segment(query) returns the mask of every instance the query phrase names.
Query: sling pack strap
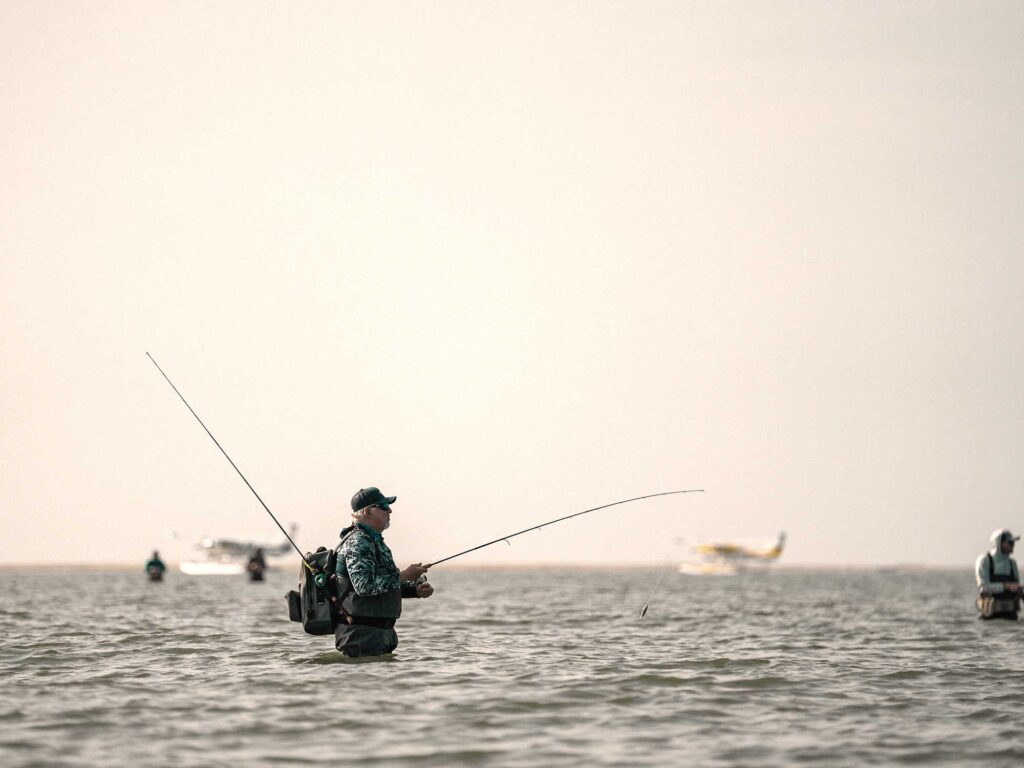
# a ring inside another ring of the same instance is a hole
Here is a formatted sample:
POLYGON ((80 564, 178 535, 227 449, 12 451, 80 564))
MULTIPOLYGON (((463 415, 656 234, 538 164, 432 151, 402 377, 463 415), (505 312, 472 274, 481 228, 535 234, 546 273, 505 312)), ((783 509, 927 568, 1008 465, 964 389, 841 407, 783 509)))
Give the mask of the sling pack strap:
POLYGON ((1014 564, 1012 560, 1010 562, 1010 573, 1006 575, 996 575, 994 569, 994 559, 991 553, 987 553, 989 580, 992 583, 1002 583, 1015 581, 1014 564))
POLYGON ((338 545, 335 551, 337 557, 340 557, 342 548, 345 542, 355 534, 358 530, 358 526, 353 526, 345 532, 344 530, 338 545))
MULTIPOLYGON (((997 618, 1001 617, 1016 618, 1022 597, 1020 591, 1012 592, 1004 591, 1004 592, 979 599, 979 608, 984 618, 997 618)), ((1011 572, 1007 575, 997 575, 994 571, 994 559, 991 553, 987 554, 989 577, 990 583, 1006 583, 1015 581, 1015 569, 1011 560, 1011 572)))

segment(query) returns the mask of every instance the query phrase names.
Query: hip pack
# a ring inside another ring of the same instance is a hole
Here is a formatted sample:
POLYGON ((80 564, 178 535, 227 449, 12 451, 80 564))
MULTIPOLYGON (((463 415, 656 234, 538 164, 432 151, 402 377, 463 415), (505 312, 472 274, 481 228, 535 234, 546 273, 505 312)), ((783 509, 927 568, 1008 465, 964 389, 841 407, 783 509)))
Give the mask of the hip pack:
POLYGON ((1011 614, 1015 615, 1019 612, 1021 600, 1019 596, 1000 596, 985 596, 979 597, 976 601, 976 605, 980 615, 983 618, 989 618, 1007 616, 1011 614))

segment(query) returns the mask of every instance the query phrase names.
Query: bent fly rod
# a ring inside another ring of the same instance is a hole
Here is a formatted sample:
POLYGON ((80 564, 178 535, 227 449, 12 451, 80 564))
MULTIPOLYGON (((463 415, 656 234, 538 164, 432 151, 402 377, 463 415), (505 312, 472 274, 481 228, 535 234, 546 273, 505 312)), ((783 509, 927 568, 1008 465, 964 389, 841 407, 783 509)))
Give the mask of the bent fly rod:
POLYGON ((483 548, 502 541, 508 543, 508 539, 562 521, 602 509, 618 505, 650 498, 661 496, 700 492, 704 489, 691 489, 656 493, 614 502, 575 513, 539 524, 523 530, 510 534, 471 548, 426 565, 425 567, 429 568, 460 556, 483 548))
POLYGON ((315 573, 313 568, 291 537, 265 503, 237 466, 170 379, 150 354, 146 351, 146 354, 199 423, 245 483, 297 552, 305 565, 311 572, 315 573))

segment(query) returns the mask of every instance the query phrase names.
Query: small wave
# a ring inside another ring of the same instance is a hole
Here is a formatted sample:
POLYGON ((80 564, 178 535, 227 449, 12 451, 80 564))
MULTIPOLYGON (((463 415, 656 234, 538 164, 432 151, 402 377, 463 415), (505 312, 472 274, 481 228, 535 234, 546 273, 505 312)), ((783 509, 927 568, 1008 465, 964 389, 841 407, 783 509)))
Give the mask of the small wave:
POLYGON ((901 670, 893 672, 880 676, 880 679, 885 680, 911 680, 921 678, 926 676, 929 674, 929 670, 912 669, 910 670, 901 670))
POLYGON ((684 678, 676 676, 646 673, 630 678, 630 682, 636 682, 645 686, 660 687, 674 687, 692 685, 695 680, 705 680, 708 678, 684 678))
POLYGON ((724 681, 720 684, 729 688, 752 689, 765 689, 791 686, 796 684, 796 681, 786 678, 777 676, 767 676, 763 677, 724 681))
MULTIPOLYGON (((529 699, 507 699, 495 702, 487 707, 487 713, 507 715, 533 713, 543 711, 554 711, 577 707, 577 702, 566 700, 549 699, 545 700, 529 699)), ((479 703, 466 708, 474 710, 479 709, 479 703)))
POLYGON ((679 663, 677 666, 690 669, 716 669, 752 667, 768 665, 772 663, 772 659, 758 658, 727 658, 722 657, 705 660, 698 660, 679 663))
POLYGON ((33 614, 27 611, 15 610, 12 611, 0 610, 0 619, 18 620, 25 619, 29 619, 33 618, 33 614))
POLYGON ((256 756, 258 762, 268 765, 321 765, 325 762, 323 756, 306 757, 293 751, 284 754, 278 753, 260 754, 256 756))
POLYGON ((323 665, 338 664, 358 664, 389 663, 399 661, 393 654, 379 655, 381 656, 349 657, 338 651, 332 651, 323 653, 310 657, 296 659, 294 663, 301 664, 323 665))
MULTIPOLYGON (((25 751, 38 749, 38 744, 32 741, 28 741, 20 739, 11 739, 13 740, 0 739, 0 747, 10 750, 21 750, 25 751)), ((42 762, 39 762, 38 765, 46 765, 42 762)))
POLYGON ((167 645, 159 646, 158 653, 162 655, 179 656, 189 656, 197 654, 204 654, 209 653, 209 648, 201 646, 167 645))

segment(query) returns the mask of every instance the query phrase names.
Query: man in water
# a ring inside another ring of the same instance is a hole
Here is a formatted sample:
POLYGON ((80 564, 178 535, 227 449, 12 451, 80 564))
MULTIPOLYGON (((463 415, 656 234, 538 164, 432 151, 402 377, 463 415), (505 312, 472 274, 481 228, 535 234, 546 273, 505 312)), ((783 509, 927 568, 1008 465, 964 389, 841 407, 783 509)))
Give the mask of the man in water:
POLYGON ((151 581, 161 581, 166 567, 162 560, 160 559, 158 551, 154 550, 151 558, 146 564, 145 569, 151 581))
POLYGON ((987 619, 999 618, 1017 620, 1022 596, 1018 565, 1012 556, 1015 543, 1020 537, 1005 529, 999 529, 993 532, 991 539, 994 546, 992 550, 979 556, 976 562, 976 578, 980 595, 977 601, 980 618, 987 619))
POLYGON ((247 563, 247 570, 251 581, 263 581, 266 564, 262 548, 256 547, 253 551, 247 563))
POLYGON ((393 627, 401 612, 403 598, 427 598, 433 594, 433 587, 421 578, 429 567, 416 562, 400 572, 381 534, 390 526, 392 507, 398 497, 386 497, 375 486, 358 490, 351 502, 353 525, 342 530, 336 565, 340 611, 335 634, 337 649, 349 657, 389 654, 397 647, 398 639, 393 627))

